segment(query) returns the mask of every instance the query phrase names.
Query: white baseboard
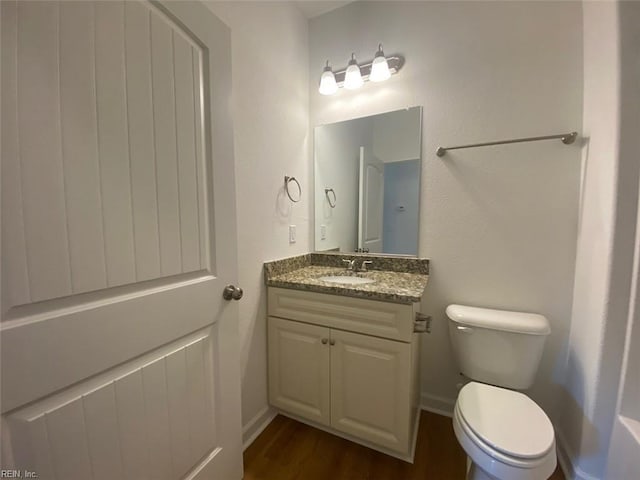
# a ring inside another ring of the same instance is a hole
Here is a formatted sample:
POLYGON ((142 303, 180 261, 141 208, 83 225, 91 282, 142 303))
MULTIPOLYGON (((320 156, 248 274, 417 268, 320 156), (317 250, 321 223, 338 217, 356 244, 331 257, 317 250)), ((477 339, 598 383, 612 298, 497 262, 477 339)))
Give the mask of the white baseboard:
POLYGON ((271 422, 277 414, 277 411, 267 405, 254 416, 243 428, 243 450, 246 450, 253 442, 271 422))
POLYGON ((555 429, 555 433, 557 442, 557 453, 558 461, 566 479, 569 480, 601 480, 585 472, 575 464, 574 460, 576 457, 569 447, 564 436, 559 429, 555 429))
POLYGON ((558 462, 562 471, 564 475, 567 480, 571 480, 573 477, 573 466, 570 457, 568 453, 566 444, 562 437, 557 429, 555 429, 556 442, 557 446, 557 456, 558 462))
POLYGON ((444 397, 438 396, 423 392, 421 395, 421 402, 420 409, 448 417, 452 417, 455 404, 455 399, 451 399, 444 397))

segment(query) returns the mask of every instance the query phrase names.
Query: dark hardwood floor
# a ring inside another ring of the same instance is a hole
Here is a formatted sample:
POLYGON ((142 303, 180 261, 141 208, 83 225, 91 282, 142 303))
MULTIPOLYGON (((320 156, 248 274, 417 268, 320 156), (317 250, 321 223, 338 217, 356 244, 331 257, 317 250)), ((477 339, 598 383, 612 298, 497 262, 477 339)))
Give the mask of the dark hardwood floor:
MULTIPOLYGON (((410 464, 279 415, 273 421, 244 453, 244 480, 463 480, 465 476, 466 456, 455 438, 450 418, 422 411, 414 465, 410 464)), ((559 467, 550 480, 565 480, 559 467)))

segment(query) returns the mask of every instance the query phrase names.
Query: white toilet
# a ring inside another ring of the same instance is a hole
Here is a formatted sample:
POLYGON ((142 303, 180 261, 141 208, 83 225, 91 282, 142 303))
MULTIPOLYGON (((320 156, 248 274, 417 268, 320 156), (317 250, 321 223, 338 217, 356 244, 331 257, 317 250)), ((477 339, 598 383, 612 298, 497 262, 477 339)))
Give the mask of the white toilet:
POLYGON ((544 411, 532 400, 524 394, 513 390, 528 389, 533 382, 550 328, 548 320, 542 315, 454 305, 449 305, 446 310, 449 321, 450 339, 462 373, 472 380, 460 390, 454 409, 453 424, 456 437, 468 456, 468 480, 547 480, 554 471, 557 461, 553 426, 544 411))

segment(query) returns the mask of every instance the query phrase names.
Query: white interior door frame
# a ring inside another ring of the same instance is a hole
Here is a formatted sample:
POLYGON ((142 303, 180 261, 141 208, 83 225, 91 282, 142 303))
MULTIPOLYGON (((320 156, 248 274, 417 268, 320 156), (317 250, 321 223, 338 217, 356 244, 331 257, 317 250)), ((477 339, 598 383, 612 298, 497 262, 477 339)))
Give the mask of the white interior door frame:
POLYGON ((383 231, 384 165, 382 161, 375 156, 371 149, 360 146, 359 191, 358 226, 358 247, 368 252, 379 253, 383 252, 383 231))

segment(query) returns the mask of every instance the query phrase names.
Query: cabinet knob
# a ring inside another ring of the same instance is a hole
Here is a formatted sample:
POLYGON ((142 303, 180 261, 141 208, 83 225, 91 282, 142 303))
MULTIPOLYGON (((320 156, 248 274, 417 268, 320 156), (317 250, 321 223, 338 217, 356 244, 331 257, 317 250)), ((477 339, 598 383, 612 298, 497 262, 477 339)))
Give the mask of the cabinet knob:
POLYGON ((332 339, 330 341, 330 345, 332 346, 336 344, 334 343, 336 343, 334 339, 332 339))
POLYGON ((322 344, 326 344, 328 343, 328 339, 325 338, 324 337, 321 341, 322 344))

